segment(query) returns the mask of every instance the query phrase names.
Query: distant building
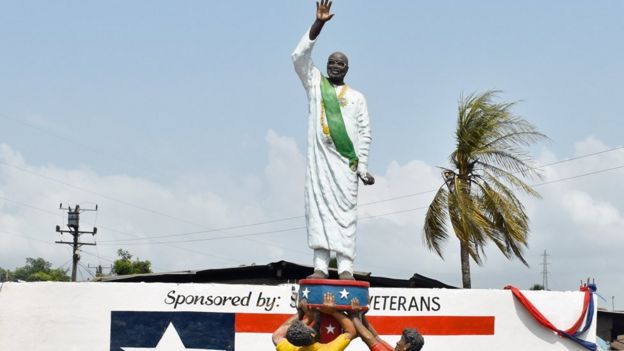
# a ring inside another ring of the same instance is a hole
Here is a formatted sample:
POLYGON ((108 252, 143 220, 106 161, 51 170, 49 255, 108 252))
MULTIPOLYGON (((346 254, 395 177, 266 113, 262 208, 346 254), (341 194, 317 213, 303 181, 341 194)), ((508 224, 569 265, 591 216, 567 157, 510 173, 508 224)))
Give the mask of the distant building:
MULTIPOLYGON (((609 311, 602 309, 598 309, 597 315, 597 330, 596 332, 599 337, 606 341, 614 341, 618 339, 618 336, 624 336, 624 311, 609 311)), ((624 346, 624 341, 621 345, 624 346)))
MULTIPOLYGON (((253 265, 228 268, 158 273, 141 274, 122 276, 108 276, 97 278, 96 281, 109 282, 142 282, 165 283, 212 283, 237 284, 277 285, 287 283, 295 283, 299 280, 304 278, 313 273, 313 267, 301 265, 286 261, 279 261, 263 265, 253 265)), ((455 289, 457 288, 438 281, 415 273, 410 279, 398 279, 374 276, 370 273, 360 272, 354 272, 355 279, 369 282, 371 287, 418 288, 440 288, 455 289)), ((336 269, 330 269, 330 279, 337 279, 338 275, 336 269)))

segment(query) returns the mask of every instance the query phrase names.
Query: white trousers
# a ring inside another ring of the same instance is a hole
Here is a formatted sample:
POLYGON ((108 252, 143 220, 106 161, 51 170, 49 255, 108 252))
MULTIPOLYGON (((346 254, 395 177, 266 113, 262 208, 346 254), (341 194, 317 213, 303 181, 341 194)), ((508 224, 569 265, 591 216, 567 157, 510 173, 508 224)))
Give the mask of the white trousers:
MULTIPOLYGON (((315 270, 319 270, 328 275, 328 271, 330 259, 330 251, 325 249, 314 249, 314 254, 313 261, 315 270)), ((353 260, 346 256, 336 252, 337 266, 338 273, 347 272, 353 274, 353 260)))

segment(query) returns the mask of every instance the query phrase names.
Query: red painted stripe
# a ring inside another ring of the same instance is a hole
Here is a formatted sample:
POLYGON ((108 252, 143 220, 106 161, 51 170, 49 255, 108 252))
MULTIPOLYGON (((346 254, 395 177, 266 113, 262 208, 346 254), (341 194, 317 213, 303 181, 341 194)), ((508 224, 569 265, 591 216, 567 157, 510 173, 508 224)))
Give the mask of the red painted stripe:
POLYGON ((235 322, 235 332, 272 333, 289 318, 293 315, 292 314, 288 315, 284 314, 258 314, 240 313, 236 313, 235 322))
MULTIPOLYGON (((403 329, 407 327, 413 327, 418 329, 421 334, 426 335, 494 335, 495 327, 494 328, 495 316, 368 316, 369 321, 371 322, 379 334, 386 335, 400 335, 403 329)), ((235 332, 273 333, 286 319, 293 315, 279 314, 260 314, 236 313, 235 332)))
POLYGON ((368 316, 369 321, 372 323, 378 333, 384 335, 400 335, 405 327, 410 327, 416 328, 422 335, 494 335, 495 327, 494 329, 495 316, 368 316))

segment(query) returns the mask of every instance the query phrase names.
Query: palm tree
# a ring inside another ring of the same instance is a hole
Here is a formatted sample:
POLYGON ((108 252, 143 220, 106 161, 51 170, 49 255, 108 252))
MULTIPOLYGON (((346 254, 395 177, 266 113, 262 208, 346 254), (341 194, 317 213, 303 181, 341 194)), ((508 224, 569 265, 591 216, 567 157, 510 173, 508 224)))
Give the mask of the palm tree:
POLYGON ((526 149, 531 143, 547 138, 525 119, 512 114, 510 110, 514 103, 497 103, 493 101, 498 91, 488 91, 479 95, 473 94, 460 100, 456 134, 457 146, 450 156, 451 168, 444 168, 442 174, 444 183, 438 190, 427 211, 424 226, 424 240, 428 248, 443 257, 440 246, 449 236, 448 226, 449 220, 455 235, 460 241, 462 280, 464 288, 471 288, 470 269, 470 257, 481 266, 485 245, 491 240, 508 259, 515 256, 528 266, 522 251, 527 245, 529 222, 523 205, 512 191, 517 189, 536 198, 540 195, 520 178, 540 176, 529 164, 531 159, 526 149))

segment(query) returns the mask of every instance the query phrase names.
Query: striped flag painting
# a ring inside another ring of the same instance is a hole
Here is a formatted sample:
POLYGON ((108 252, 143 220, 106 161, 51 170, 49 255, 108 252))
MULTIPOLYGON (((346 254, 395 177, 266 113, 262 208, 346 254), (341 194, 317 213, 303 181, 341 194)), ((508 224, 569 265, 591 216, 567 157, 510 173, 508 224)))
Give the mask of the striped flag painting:
MULTIPOLYGON (((197 351, 201 350, 214 351, 227 351, 234 350, 236 333, 267 333, 266 343, 270 343, 270 334, 292 315, 284 314, 242 313, 184 312, 160 312, 114 311, 111 314, 110 351, 141 351, 145 350, 168 351, 197 351)), ((391 335, 399 335, 404 327, 416 327, 424 335, 494 335, 494 316, 370 316, 369 318, 380 334, 391 335)), ((340 327, 336 326, 327 333, 335 334, 340 333, 340 327)), ((331 326, 322 324, 322 328, 331 326)))

